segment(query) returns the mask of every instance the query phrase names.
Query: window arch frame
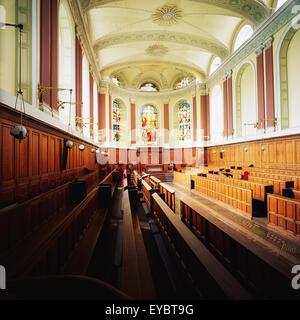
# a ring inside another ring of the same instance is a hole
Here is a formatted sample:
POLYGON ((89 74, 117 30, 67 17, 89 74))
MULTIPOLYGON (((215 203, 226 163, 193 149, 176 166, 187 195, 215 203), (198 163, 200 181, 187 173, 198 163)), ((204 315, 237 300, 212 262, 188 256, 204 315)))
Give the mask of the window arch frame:
POLYGON ((235 32, 232 40, 231 51, 233 53, 239 50, 253 35, 255 31, 254 26, 247 22, 244 22, 238 26, 235 32), (241 33, 242 29, 246 27, 246 26, 250 26, 252 28, 252 32, 251 36, 244 41, 238 48, 234 48, 236 47, 236 43, 239 35, 241 33))
MULTIPOLYGON (((76 35, 75 28, 75 24, 68 2, 65 0, 61 0, 59 4, 58 11, 58 42, 59 46, 58 51, 58 81, 59 87, 65 87, 66 85, 65 81, 62 80, 62 74, 61 65, 64 60, 62 52, 65 48, 62 47, 62 41, 63 43, 62 34, 62 28, 60 23, 61 21, 61 10, 64 9, 69 26, 68 27, 71 45, 70 47, 71 59, 70 63, 71 69, 70 67, 71 72, 70 76, 72 84, 71 83, 72 95, 72 102, 76 101, 75 100, 76 94, 75 90, 76 90, 75 76, 76 78, 75 69, 75 64, 76 46, 75 39, 76 35)), ((71 124, 72 127, 75 127, 75 110, 73 106, 67 106, 72 109, 69 111, 68 118, 67 122, 71 124)), ((59 114, 60 121, 65 122, 62 118, 62 114, 64 113, 64 110, 60 109, 59 114)), ((61 96, 59 92, 61 98, 59 99, 69 101, 69 99, 64 98, 64 91, 62 91, 61 96)))

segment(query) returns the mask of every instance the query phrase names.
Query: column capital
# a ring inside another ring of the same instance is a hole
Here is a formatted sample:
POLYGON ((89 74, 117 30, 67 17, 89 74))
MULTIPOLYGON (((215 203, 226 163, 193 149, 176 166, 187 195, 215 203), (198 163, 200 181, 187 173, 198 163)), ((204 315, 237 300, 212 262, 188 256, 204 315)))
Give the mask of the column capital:
POLYGON ((136 99, 134 98, 129 98, 129 100, 131 104, 135 104, 136 103, 136 99))
POLYGON ((263 45, 262 43, 255 51, 256 55, 260 55, 263 51, 265 47, 264 43, 263 45))
POLYGON ((170 100, 170 98, 168 97, 164 97, 163 100, 164 105, 165 104, 169 104, 170 100))
POLYGON ((205 84, 200 84, 199 88, 199 92, 201 96, 203 96, 207 94, 207 89, 205 84))
POLYGON ((273 36, 272 36, 268 38, 264 43, 265 48, 267 49, 271 47, 273 43, 273 36))

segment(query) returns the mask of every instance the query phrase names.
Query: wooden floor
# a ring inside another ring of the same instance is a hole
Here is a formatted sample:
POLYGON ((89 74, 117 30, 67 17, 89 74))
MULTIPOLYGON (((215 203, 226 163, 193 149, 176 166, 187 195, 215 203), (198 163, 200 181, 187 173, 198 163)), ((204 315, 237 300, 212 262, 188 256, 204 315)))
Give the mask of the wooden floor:
POLYGON ((176 190, 176 207, 175 211, 179 216, 180 210, 180 200, 182 199, 190 201, 197 208, 199 208, 199 212, 204 209, 216 219, 216 222, 224 223, 228 226, 239 232, 241 237, 246 238, 252 242, 254 246, 273 254, 277 261, 279 260, 289 268, 291 265, 300 264, 300 238, 299 240, 294 237, 288 237, 272 230, 266 226, 266 222, 262 219, 258 219, 250 220, 241 216, 231 208, 223 203, 220 202, 201 195, 193 190, 189 190, 176 183, 168 183, 172 188, 176 190))

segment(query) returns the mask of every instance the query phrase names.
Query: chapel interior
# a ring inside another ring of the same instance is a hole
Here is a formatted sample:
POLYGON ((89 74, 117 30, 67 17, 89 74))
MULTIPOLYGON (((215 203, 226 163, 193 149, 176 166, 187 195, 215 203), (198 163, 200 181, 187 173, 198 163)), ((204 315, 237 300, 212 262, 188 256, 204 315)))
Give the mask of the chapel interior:
POLYGON ((300 299, 300 0, 0 0, 0 300, 47 299, 148 300, 239 300, 300 299))

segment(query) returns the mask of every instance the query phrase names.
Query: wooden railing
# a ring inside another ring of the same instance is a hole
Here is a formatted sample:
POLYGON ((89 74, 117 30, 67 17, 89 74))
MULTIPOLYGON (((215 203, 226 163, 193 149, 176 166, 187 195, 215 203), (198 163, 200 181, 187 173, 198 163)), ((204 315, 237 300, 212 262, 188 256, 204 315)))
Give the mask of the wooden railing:
POLYGON ((144 195, 145 201, 149 211, 152 213, 152 196, 153 190, 151 186, 144 180, 142 180, 142 191, 144 195))
MULTIPOLYGON (((290 282, 290 273, 292 266, 275 257, 273 252, 271 252, 267 249, 263 250, 250 238, 241 235, 240 231, 230 227, 224 222, 213 215, 203 207, 199 208, 196 204, 186 199, 181 201, 181 214, 182 220, 199 239, 225 266, 260 298, 282 298, 287 299, 298 295, 291 287, 290 282)), ((267 197, 274 197, 272 194, 267 197)))
POLYGON ((154 216, 161 230, 162 235, 171 248, 174 250, 176 257, 180 259, 181 265, 185 267, 187 274, 189 274, 194 286, 203 293, 206 298, 211 298, 246 299, 251 298, 249 294, 209 251, 181 221, 160 197, 157 193, 153 194, 154 204, 154 216))
POLYGON ((175 190, 173 189, 168 185, 164 183, 160 183, 160 193, 163 194, 164 194, 164 199, 165 201, 172 210, 175 211, 175 190))
POLYGON ((247 218, 252 218, 252 212, 253 214, 252 206, 252 202, 253 194, 252 190, 238 187, 221 183, 220 182, 197 176, 194 176, 193 178, 195 182, 195 187, 196 191, 223 202, 237 209, 241 210, 241 212, 245 213, 247 218))
POLYGON ((149 182, 150 186, 151 185, 153 189, 158 190, 159 190, 159 186, 161 182, 162 181, 157 178, 153 176, 150 176, 149 179, 150 184, 149 182))
POLYGON ((291 234, 295 235, 300 236, 300 200, 292 199, 277 195, 273 195, 269 194, 268 197, 268 221, 270 226, 274 226, 280 230, 283 230, 291 234))

